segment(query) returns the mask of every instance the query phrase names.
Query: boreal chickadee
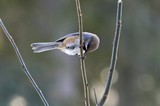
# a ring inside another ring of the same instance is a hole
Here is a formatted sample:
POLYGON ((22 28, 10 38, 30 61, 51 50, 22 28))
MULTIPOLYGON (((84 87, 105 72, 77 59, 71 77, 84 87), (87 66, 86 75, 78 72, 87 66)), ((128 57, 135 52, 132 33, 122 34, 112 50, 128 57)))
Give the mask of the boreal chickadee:
MULTIPOLYGON (((79 32, 74 33, 68 34, 61 38, 60 38, 54 42, 46 42, 32 43, 31 46, 34 53, 38 53, 46 51, 55 50, 53 49, 58 49, 65 53, 69 55, 80 55, 80 43, 79 45, 80 41, 79 32)), ((83 32, 83 53, 90 52, 92 52, 96 50, 99 46, 100 41, 99 37, 95 34, 87 32, 83 32)))

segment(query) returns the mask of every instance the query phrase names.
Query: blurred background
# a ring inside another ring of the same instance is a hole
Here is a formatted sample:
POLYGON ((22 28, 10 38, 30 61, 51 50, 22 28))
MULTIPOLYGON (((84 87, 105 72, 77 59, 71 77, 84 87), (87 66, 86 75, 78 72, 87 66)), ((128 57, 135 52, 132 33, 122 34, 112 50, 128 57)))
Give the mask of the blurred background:
MULTIPOLYGON (((69 33, 76 32, 78 31, 77 13, 76 14, 75 0, 0 0, 0 16, 8 30, 13 37, 31 74, 43 92, 50 105, 51 106, 83 106, 83 89, 80 69, 79 58, 78 56, 69 56, 57 50, 38 54, 34 54, 31 49, 30 44, 34 42, 40 42, 53 41, 69 33)), ((123 22, 121 38, 119 49, 117 65, 108 99, 106 103, 110 106, 160 106, 160 29, 160 0, 124 0, 123 15, 123 22)), ((91 88, 91 100, 92 106, 94 106, 93 85, 96 89, 98 99, 100 98, 103 92, 110 63, 115 26, 117 0, 81 0, 81 4, 83 13, 84 31, 95 33, 100 37, 101 43, 99 49, 92 53, 87 53, 86 65, 90 88, 91 88)), ((22 70, 19 62, 13 48, 1 29, 0 30, 0 106, 43 106, 43 103, 35 90, 22 70)))

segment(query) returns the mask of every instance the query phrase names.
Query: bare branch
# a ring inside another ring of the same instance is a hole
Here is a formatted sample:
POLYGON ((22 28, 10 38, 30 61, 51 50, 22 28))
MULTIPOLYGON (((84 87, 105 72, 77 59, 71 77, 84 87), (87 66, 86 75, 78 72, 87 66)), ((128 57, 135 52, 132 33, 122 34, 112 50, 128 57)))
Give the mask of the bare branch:
POLYGON ((122 0, 118 0, 117 11, 116 26, 114 39, 112 51, 112 55, 110 67, 108 78, 107 83, 106 81, 106 85, 104 93, 98 104, 98 106, 103 106, 106 100, 107 99, 111 84, 113 73, 115 69, 116 66, 117 56, 119 43, 121 30, 122 22, 122 0))
POLYGON ((98 101, 97 98, 96 89, 94 85, 93 86, 93 91, 95 99, 96 106, 98 105, 98 101))
POLYGON ((4 32, 7 37, 12 45, 16 53, 21 65, 23 70, 32 84, 35 89, 39 95, 41 99, 44 104, 44 106, 49 106, 49 105, 42 92, 36 83, 28 70, 22 57, 17 46, 16 45, 12 37, 7 30, 3 23, 1 19, 0 20, 0 25, 4 32))
POLYGON ((84 58, 85 60, 85 57, 83 53, 83 26, 82 13, 81 9, 80 2, 79 0, 75 0, 76 2, 77 13, 78 19, 79 30, 80 40, 80 56, 81 70, 82 77, 84 90, 84 98, 85 106, 90 106, 89 89, 89 87, 86 71, 85 62, 84 58))

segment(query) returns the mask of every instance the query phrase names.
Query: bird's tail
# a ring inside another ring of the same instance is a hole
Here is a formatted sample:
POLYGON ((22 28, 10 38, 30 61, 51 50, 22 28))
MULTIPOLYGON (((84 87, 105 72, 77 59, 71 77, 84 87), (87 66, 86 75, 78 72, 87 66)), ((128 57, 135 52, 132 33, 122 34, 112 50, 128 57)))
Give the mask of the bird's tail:
POLYGON ((58 47, 59 47, 61 43, 59 42, 41 42, 43 43, 39 42, 41 43, 32 43, 31 46, 34 53, 38 53, 46 51, 55 50, 53 49, 58 49, 58 47))

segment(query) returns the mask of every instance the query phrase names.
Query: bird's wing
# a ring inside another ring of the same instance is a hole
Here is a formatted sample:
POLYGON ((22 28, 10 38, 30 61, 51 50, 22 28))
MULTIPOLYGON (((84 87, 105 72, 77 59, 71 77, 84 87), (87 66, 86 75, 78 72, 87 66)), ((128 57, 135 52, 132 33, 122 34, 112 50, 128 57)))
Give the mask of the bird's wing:
POLYGON ((57 42, 63 42, 67 37, 72 36, 78 36, 79 34, 80 33, 76 32, 74 33, 73 33, 66 35, 65 36, 60 38, 55 41, 57 42))

